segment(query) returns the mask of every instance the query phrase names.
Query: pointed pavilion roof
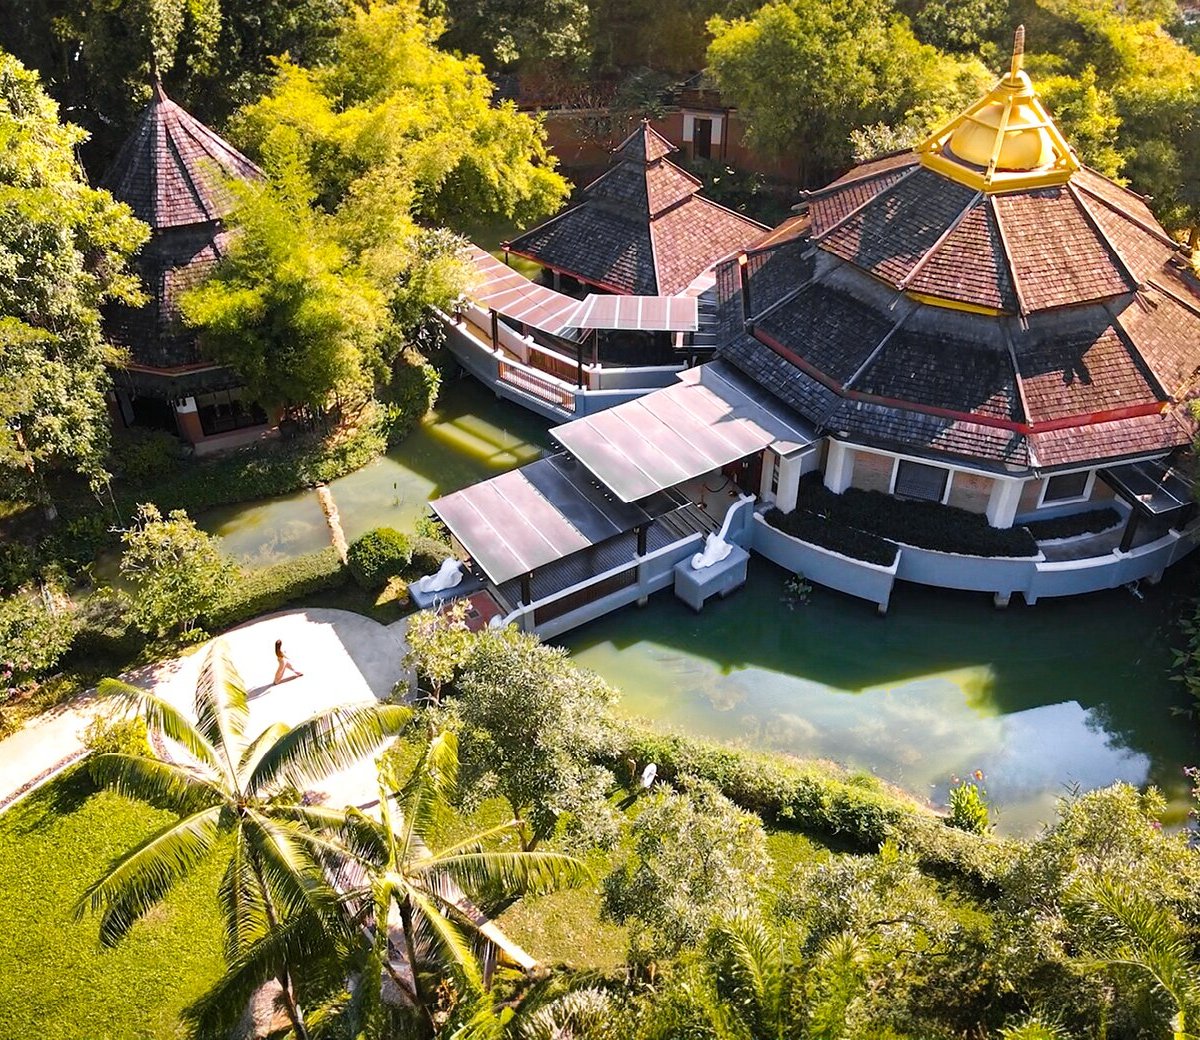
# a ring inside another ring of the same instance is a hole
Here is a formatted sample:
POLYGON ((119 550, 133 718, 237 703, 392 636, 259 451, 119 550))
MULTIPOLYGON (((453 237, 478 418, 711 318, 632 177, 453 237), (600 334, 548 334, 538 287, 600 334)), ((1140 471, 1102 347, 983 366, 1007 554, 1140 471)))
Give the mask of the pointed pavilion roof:
POLYGON ((263 175, 256 165, 170 99, 156 79, 151 98, 101 183, 118 199, 130 205, 136 216, 155 230, 218 221, 228 215, 234 200, 223 182, 225 178, 257 179, 263 175))
POLYGON ((508 250, 610 292, 643 295, 676 295, 719 260, 753 243, 766 228, 699 195, 700 182, 666 159, 678 149, 644 122, 615 149, 613 167, 583 190, 583 201, 511 241, 508 250))
POLYGON ((1024 34, 1018 33, 1011 69, 995 89, 912 151, 865 162, 807 200, 806 212, 740 259, 718 268, 724 342, 717 352, 820 427, 857 442, 913 454, 959 458, 1005 470, 1053 469, 1165 452, 1191 439, 1186 400, 1200 384, 1200 287, 1176 242, 1160 227, 1142 198, 1081 165, 1044 110, 1020 65, 1024 34))

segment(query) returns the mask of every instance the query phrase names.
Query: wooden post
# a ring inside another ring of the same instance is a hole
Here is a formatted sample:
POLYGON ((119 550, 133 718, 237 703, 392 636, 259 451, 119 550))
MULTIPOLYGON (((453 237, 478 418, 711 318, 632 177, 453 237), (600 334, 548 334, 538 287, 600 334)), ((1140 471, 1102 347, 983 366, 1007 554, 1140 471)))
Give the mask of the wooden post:
POLYGON ((527 572, 521 576, 521 605, 525 606, 532 603, 531 581, 532 572, 527 572))
POLYGON ((647 546, 648 524, 642 524, 637 527, 637 556, 641 557, 646 555, 647 551, 647 546))
POLYGON ((493 350, 499 350, 498 331, 498 314, 494 309, 490 311, 490 319, 491 344, 493 350))

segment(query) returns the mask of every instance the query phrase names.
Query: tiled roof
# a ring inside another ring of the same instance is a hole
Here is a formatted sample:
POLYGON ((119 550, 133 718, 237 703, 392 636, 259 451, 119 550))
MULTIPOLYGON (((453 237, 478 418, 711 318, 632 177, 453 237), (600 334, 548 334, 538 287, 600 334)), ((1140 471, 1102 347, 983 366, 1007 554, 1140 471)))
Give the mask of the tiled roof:
POLYGON ((814 273, 816 252, 806 239, 788 239, 773 249, 749 254, 746 265, 749 297, 752 314, 758 315, 781 300, 809 280, 814 273))
POLYGON ((845 383, 862 365, 895 323, 897 315, 886 317, 865 306, 847 293, 822 284, 813 284, 797 296, 770 313, 758 323, 758 327, 773 339, 787 346, 802 344, 797 353, 837 384, 845 383))
POLYGON ((617 292, 648 295, 672 295, 682 292, 717 261, 760 240, 766 228, 697 195, 701 182, 664 159, 674 148, 645 123, 615 151, 616 165, 583 190, 580 204, 513 239, 509 245, 512 251, 587 282, 617 292))
POLYGON ((1196 382, 1200 366, 1200 353, 1196 350, 1200 341, 1200 315, 1160 290, 1149 289, 1129 298, 1120 309, 1114 308, 1117 320, 1167 393, 1180 400, 1196 382))
POLYGON ((991 203, 985 198, 980 198, 939 246, 931 252, 921 268, 911 275, 905 287, 912 291, 1009 312, 1017 311, 1017 303, 991 203))
POLYGON ((894 284, 901 282, 950 229, 967 206, 979 196, 977 192, 924 169, 918 169, 882 193, 819 241, 821 247, 894 284))
POLYGON ((225 178, 255 179, 262 175, 255 164, 169 99, 157 84, 134 130, 126 140, 102 183, 119 200, 128 203, 136 216, 157 230, 219 220, 227 216, 234 202, 224 183, 225 178))
POLYGON ((1095 231, 1067 185, 1030 191, 994 196, 996 211, 1011 258, 1013 272, 1026 310, 1033 311, 1114 297, 1134 287, 1112 255, 1112 251, 1095 231))
POLYGON ((783 358, 765 344, 744 332, 723 347, 721 356, 798 412, 809 421, 820 426, 831 410, 836 407, 840 399, 837 394, 783 358))
POLYGON ((818 236, 824 234, 872 199, 898 182, 915 168, 915 159, 909 155, 910 161, 907 165, 887 167, 869 176, 857 179, 844 184, 836 184, 813 196, 808 203, 808 210, 812 223, 812 234, 818 236))
POLYGON ((1148 381, 1145 371, 1117 330, 1107 310, 1093 306, 1078 314, 1048 317, 1032 316, 1027 334, 1014 339, 1017 362, 1031 422, 1036 423, 1115 410, 1159 401, 1158 394, 1148 381))
POLYGON ((1113 459, 1165 451, 1190 443, 1192 432, 1175 411, 1121 419, 1089 425, 1034 433, 1030 437, 1035 464, 1040 467, 1062 466, 1101 459, 1113 459))

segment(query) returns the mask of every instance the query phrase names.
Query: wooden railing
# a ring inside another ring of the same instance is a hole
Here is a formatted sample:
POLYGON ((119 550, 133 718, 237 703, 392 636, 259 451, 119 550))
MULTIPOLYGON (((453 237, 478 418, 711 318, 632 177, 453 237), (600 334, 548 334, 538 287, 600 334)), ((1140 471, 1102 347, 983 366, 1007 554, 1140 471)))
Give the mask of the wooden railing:
POLYGON ((535 344, 529 344, 528 362, 531 367, 538 369, 572 384, 578 384, 580 368, 577 361, 568 359, 564 356, 535 344))
POLYGON ((542 378, 526 367, 503 360, 499 360, 498 367, 500 379, 540 399, 556 405, 572 413, 575 409, 575 395, 570 389, 548 379, 542 378))
POLYGON ((633 566, 625 570, 615 573, 584 587, 536 607, 534 611, 534 624, 539 625, 587 605, 621 589, 634 585, 637 581, 637 567, 633 566))

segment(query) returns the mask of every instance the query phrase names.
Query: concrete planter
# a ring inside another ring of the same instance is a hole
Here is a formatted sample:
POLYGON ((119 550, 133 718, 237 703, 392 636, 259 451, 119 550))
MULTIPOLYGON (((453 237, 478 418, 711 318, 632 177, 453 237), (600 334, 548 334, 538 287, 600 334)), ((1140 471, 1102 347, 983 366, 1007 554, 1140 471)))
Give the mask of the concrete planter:
POLYGON ((1043 559, 1040 553, 1035 557, 986 557, 943 552, 902 544, 897 577, 903 580, 944 588, 990 592, 1004 597, 1028 588, 1039 561, 1043 559))
POLYGON ((777 564, 816 583, 876 604, 882 614, 886 612, 899 565, 898 560, 888 567, 855 559, 794 537, 772 526, 760 515, 755 515, 752 534, 752 548, 777 564))

